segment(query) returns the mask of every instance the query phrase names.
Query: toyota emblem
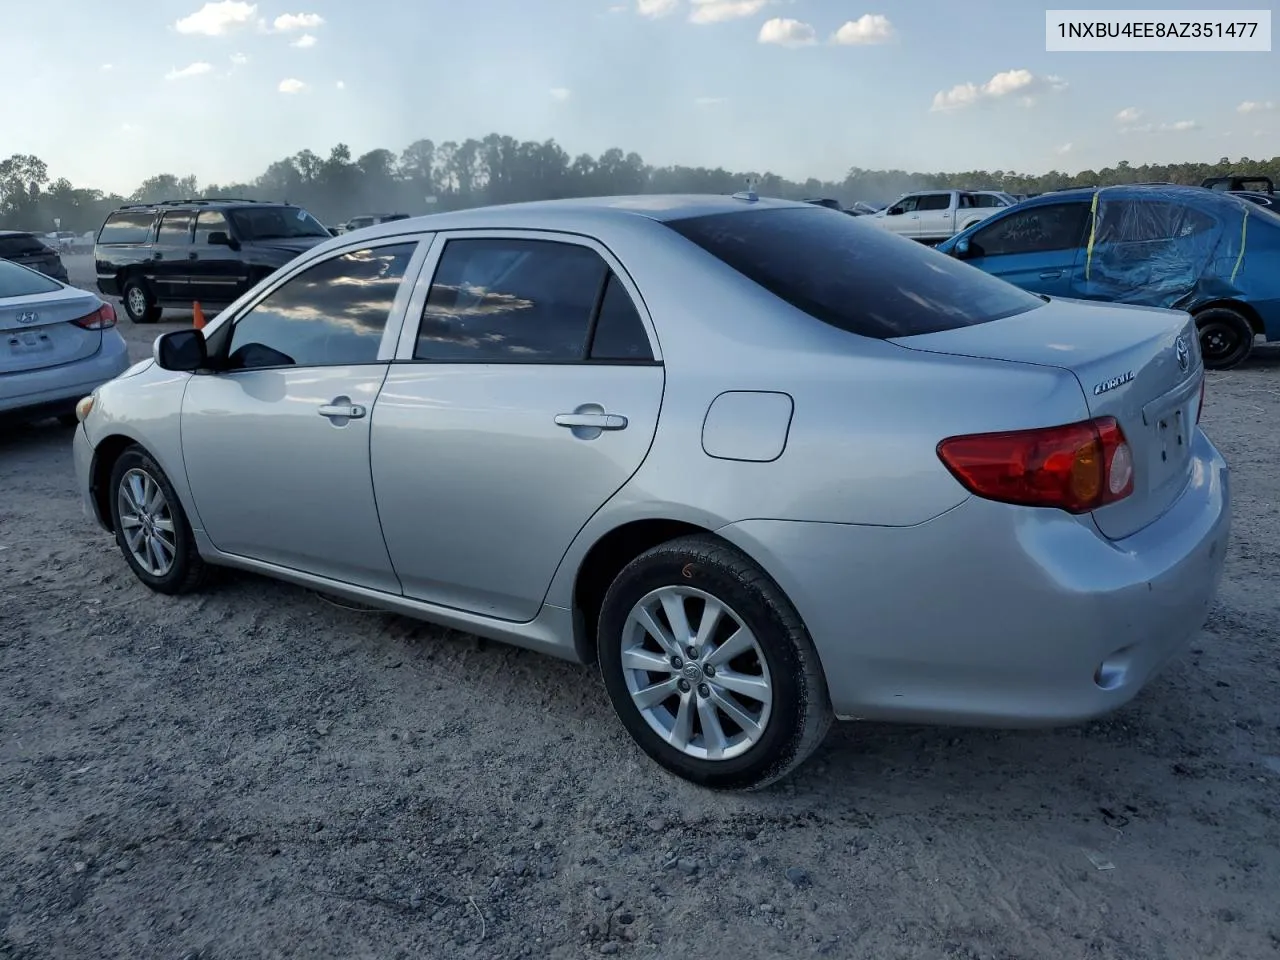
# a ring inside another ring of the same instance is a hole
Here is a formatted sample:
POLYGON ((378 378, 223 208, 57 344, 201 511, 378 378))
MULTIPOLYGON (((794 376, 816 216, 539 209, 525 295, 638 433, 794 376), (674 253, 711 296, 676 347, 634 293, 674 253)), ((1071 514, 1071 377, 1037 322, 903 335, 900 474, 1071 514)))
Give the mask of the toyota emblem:
POLYGON ((1188 342, 1184 336, 1177 336, 1175 343, 1175 350, 1177 362, 1182 371, 1187 371, 1190 362, 1188 342))
POLYGON ((17 314, 16 319, 19 324, 29 325, 35 323, 39 317, 38 313, 31 311, 24 311, 17 314))

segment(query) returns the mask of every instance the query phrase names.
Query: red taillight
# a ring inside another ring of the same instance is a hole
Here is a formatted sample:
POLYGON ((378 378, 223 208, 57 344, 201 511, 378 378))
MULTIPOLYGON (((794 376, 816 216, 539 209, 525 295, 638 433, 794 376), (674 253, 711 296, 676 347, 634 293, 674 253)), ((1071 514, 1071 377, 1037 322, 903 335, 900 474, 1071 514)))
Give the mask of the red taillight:
POLYGON ((1198 408, 1197 409, 1196 424, 1200 422, 1203 408, 1206 388, 1206 379, 1202 376, 1200 388, 1198 408))
POLYGON ((1090 421, 1039 429, 962 436, 946 439, 937 446, 938 455, 956 478, 971 492, 986 499, 1021 505, 1059 508, 1076 515, 1128 497, 1135 485, 1132 454, 1123 432, 1114 418, 1102 417, 1090 421))
POLYGON ((92 313, 69 322, 86 330, 101 330, 113 327, 116 323, 116 314, 114 308, 111 304, 107 303, 92 313))

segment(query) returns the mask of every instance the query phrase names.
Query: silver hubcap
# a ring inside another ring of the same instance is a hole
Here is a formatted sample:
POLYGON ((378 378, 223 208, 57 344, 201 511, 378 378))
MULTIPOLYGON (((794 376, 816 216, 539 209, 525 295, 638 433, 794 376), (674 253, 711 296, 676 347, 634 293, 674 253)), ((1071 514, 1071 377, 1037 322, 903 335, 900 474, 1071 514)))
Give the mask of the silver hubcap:
POLYGON ((129 305, 132 312, 137 315, 141 315, 146 311, 147 305, 146 298, 141 289, 137 287, 133 287, 129 291, 128 295, 129 305))
POLYGON ((729 759, 748 751, 762 737, 770 717, 772 697, 771 679, 764 654, 755 636, 732 609, 705 592, 687 587, 665 586, 648 593, 633 607, 626 621, 622 641, 622 666, 628 691, 644 719, 663 740, 689 757, 713 760, 729 759))
POLYGON ((160 577, 171 571, 176 555, 175 525, 171 509, 159 484, 144 470, 133 468, 122 477, 118 491, 118 510, 122 531, 128 550, 139 566, 153 576, 160 577))

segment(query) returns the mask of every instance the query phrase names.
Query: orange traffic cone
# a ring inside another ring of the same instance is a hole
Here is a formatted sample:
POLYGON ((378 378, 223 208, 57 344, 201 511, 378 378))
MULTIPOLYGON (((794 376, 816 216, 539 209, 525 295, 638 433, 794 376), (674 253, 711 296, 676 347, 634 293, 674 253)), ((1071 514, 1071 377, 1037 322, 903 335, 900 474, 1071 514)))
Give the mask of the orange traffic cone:
POLYGON ((193 325, 195 329, 204 329, 206 322, 202 309, 199 302, 195 301, 193 304, 193 325))

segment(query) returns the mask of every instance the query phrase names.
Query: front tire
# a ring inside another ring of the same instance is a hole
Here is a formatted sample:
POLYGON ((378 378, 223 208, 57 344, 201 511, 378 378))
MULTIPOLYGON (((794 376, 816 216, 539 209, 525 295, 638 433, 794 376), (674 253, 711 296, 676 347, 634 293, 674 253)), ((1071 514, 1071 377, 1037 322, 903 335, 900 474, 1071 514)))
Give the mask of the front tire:
POLYGON ((135 278, 127 281, 122 290, 122 298, 125 310, 132 322, 139 324, 152 324, 158 322, 162 313, 161 309, 156 303, 146 283, 140 279, 135 278))
POLYGON ((1247 318, 1235 310, 1228 307, 1211 307, 1197 314, 1195 318, 1203 357, 1206 368, 1216 370, 1227 370, 1240 365, 1251 353, 1255 339, 1255 333, 1247 318))
POLYGON ((128 564, 141 582, 154 591, 166 594, 181 594, 196 591, 206 579, 207 567, 197 551, 189 523, 171 483, 154 459, 140 447, 134 446, 125 451, 113 466, 110 482, 111 519, 116 541, 128 564))
POLYGON ((681 778, 711 789, 741 790, 762 788, 786 776, 818 747, 834 719, 826 686, 812 641, 794 608, 773 581, 742 553, 714 537, 699 534, 658 545, 634 560, 617 576, 604 598, 599 624, 598 653, 603 680, 617 714, 629 733, 651 758, 681 778))

